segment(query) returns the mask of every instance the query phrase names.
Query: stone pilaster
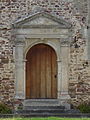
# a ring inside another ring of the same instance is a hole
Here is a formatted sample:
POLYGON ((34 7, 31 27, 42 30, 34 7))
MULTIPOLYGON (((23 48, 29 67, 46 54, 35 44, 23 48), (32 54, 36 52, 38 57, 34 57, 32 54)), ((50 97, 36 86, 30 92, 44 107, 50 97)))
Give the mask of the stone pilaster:
POLYGON ((66 108, 69 109, 70 109, 70 106, 67 102, 69 98, 70 100, 70 97, 68 91, 69 77, 69 73, 68 75, 69 71, 68 69, 70 68, 68 67, 69 61, 69 56, 70 52, 69 41, 67 40, 61 40, 61 65, 60 63, 61 67, 61 80, 60 85, 61 83, 60 88, 60 95, 59 100, 60 98, 60 102, 63 106, 64 104, 66 108))
POLYGON ((16 70, 15 75, 16 78, 15 83, 15 90, 16 88, 15 93, 15 98, 18 99, 24 99, 25 97, 25 69, 24 71, 25 67, 25 64, 23 54, 23 49, 25 44, 23 43, 25 42, 19 41, 17 43, 16 41, 15 54, 15 72, 16 70))

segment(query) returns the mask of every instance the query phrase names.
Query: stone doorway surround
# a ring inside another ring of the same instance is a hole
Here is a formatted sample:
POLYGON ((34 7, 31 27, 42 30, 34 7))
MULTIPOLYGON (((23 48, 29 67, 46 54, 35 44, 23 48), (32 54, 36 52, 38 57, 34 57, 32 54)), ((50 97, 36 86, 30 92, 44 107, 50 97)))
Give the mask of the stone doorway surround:
POLYGON ((69 65, 70 42, 72 37, 71 32, 71 24, 60 18, 57 18, 54 16, 45 12, 40 12, 42 13, 37 13, 33 15, 29 15, 29 16, 19 20, 14 23, 13 24, 13 33, 15 34, 15 38, 17 39, 14 40, 15 48, 15 98, 18 99, 26 99, 26 83, 25 85, 26 79, 25 71, 26 67, 26 55, 29 49, 33 46, 37 44, 42 43, 50 46, 55 50, 57 57, 57 69, 58 67, 57 76, 58 77, 57 80, 58 83, 57 88, 57 98, 60 102, 61 106, 63 103, 66 107, 68 106, 67 101, 70 97, 68 91, 69 74, 69 70, 68 63, 69 65))

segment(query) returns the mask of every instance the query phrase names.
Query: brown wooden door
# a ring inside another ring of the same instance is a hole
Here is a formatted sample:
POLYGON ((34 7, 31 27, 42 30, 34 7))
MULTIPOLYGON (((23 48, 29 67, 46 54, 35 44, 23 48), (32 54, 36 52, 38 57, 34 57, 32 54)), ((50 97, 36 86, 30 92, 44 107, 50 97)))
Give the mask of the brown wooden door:
POLYGON ((56 78, 57 71, 56 56, 55 52, 50 46, 43 44, 39 44, 37 45, 36 45, 29 50, 26 57, 27 60, 26 65, 26 96, 27 100, 29 98, 57 98, 57 76, 56 78))

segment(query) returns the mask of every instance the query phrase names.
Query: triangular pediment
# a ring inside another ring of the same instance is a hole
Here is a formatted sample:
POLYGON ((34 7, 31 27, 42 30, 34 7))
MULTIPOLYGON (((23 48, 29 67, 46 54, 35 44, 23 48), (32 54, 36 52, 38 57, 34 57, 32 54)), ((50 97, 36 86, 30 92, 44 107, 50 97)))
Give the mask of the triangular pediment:
POLYGON ((58 18, 52 15, 45 12, 41 12, 43 13, 39 13, 32 15, 29 16, 19 20, 14 23, 13 26, 16 28, 28 28, 33 27, 31 28, 36 27, 37 28, 38 27, 42 28, 40 27, 44 28, 42 27, 56 27, 57 26, 59 28, 71 28, 71 24, 60 18, 58 18))

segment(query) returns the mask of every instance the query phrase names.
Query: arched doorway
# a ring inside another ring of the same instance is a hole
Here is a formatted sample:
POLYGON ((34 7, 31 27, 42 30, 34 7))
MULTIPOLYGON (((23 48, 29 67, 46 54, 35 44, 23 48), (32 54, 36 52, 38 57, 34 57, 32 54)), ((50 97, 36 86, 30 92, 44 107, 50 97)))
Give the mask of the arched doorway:
POLYGON ((38 44, 34 46, 27 52, 26 59, 27 59, 26 66, 26 98, 29 99, 40 98, 38 99, 43 98, 48 98, 46 99, 51 98, 49 99, 54 98, 52 99, 57 98, 57 57, 55 52, 52 47, 48 46, 50 45, 40 44, 38 44))

